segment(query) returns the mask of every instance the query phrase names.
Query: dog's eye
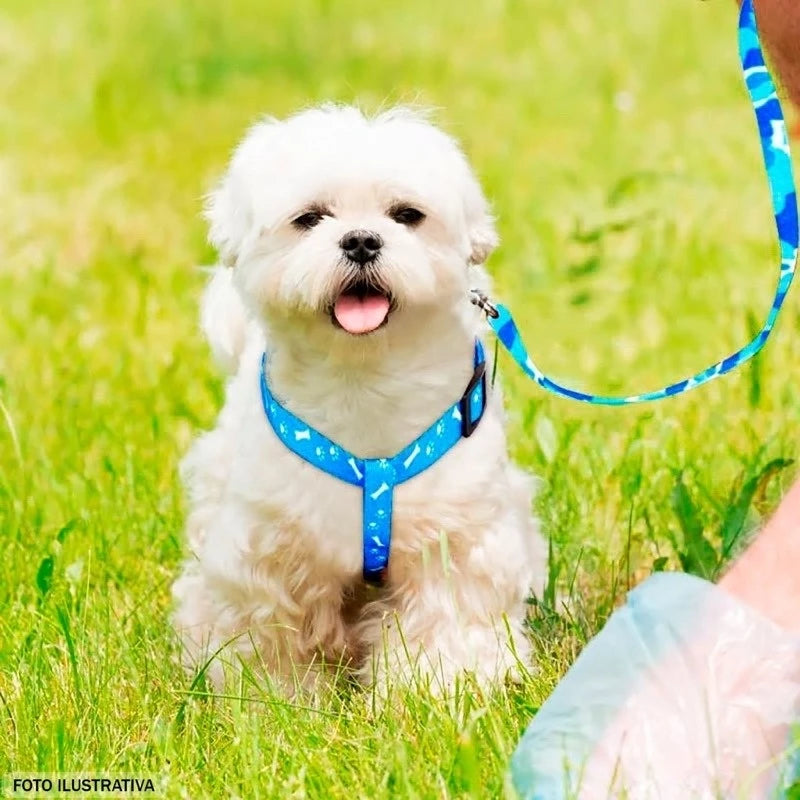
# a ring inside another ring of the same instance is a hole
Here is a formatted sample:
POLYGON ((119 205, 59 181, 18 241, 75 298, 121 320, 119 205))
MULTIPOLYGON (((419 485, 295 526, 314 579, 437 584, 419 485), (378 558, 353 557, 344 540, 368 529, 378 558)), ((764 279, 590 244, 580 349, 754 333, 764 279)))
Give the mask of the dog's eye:
POLYGON ((414 226, 418 224, 425 218, 425 214, 419 210, 413 207, 404 207, 393 208, 390 212, 390 217, 397 223, 409 226, 414 226))
POLYGON ((292 224, 297 228, 305 230, 313 228, 320 223, 327 214, 320 210, 312 210, 302 214, 293 220, 292 219, 292 224))

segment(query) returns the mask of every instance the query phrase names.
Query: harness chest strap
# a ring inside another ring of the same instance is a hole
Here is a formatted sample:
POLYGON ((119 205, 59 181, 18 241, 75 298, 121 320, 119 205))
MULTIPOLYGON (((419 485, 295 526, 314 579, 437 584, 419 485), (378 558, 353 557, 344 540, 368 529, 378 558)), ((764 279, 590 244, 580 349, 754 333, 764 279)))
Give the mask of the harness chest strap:
POLYGON ((471 436, 483 416, 486 404, 485 352, 480 340, 476 340, 473 359, 474 369, 472 377, 461 398, 451 406, 425 431, 396 455, 384 458, 361 459, 316 430, 283 406, 270 392, 267 374, 267 354, 263 353, 260 372, 260 383, 262 402, 267 419, 276 435, 286 447, 311 465, 342 481, 362 488, 363 502, 362 534, 363 546, 363 576, 365 581, 379 586, 385 580, 390 552, 394 487, 418 475, 437 461, 463 438, 471 436))

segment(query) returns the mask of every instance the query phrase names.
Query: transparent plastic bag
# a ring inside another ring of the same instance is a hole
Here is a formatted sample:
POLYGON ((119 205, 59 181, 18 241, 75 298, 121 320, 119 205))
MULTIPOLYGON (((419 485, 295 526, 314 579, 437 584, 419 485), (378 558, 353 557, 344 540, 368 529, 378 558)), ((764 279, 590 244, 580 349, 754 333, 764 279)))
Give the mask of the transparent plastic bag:
POLYGON ((512 780, 519 795, 527 800, 616 798, 672 800, 781 797, 797 773, 799 739, 792 745, 791 724, 800 719, 800 640, 711 583, 680 573, 658 573, 629 594, 626 605, 614 613, 603 630, 587 647, 529 726, 512 759, 512 780))

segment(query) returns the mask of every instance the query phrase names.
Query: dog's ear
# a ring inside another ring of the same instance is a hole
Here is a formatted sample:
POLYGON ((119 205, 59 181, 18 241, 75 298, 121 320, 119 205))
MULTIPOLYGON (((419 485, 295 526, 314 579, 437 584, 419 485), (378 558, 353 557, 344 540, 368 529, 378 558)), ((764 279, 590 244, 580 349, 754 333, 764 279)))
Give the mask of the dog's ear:
POLYGON ((209 241, 218 251, 221 263, 228 268, 234 266, 248 233, 252 226, 252 212, 245 187, 240 186, 233 163, 227 173, 207 197, 204 214, 209 223, 209 241))
POLYGON ((206 198, 205 217, 209 223, 209 241, 218 251, 222 265, 233 267, 246 248, 258 238, 257 213, 253 197, 253 186, 264 185, 264 178, 257 171, 274 146, 273 138, 280 125, 274 118, 265 117, 252 126, 234 151, 226 173, 217 185, 206 198))
POLYGON ((499 244, 499 237, 494 225, 494 221, 491 215, 487 213, 484 217, 471 227, 470 232, 471 253, 470 254, 470 264, 477 265, 484 263, 488 257, 499 244))
POLYGON ((495 222, 487 201, 476 179, 471 175, 469 185, 465 193, 465 215, 470 247, 469 263, 475 265, 483 264, 499 243, 499 237, 495 226, 495 222))

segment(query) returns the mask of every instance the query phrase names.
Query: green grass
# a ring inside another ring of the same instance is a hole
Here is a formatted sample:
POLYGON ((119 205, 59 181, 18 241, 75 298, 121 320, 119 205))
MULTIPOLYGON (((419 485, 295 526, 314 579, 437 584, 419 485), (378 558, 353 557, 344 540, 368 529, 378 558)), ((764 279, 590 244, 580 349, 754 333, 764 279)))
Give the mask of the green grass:
POLYGON ((795 294, 766 353, 755 364, 692 394, 654 406, 617 410, 588 408, 545 396, 504 361, 513 455, 544 479, 537 505, 553 544, 552 574, 579 605, 572 618, 541 611, 532 623, 540 668, 520 690, 486 698, 465 689, 454 708, 410 694, 405 708, 369 718, 357 694, 313 709, 289 706, 264 689, 253 701, 209 697, 174 665, 169 588, 181 558, 183 504, 175 466, 194 433, 212 424, 222 389, 195 323, 202 264, 211 263, 199 202, 247 124, 264 111, 280 115, 322 99, 358 100, 370 109, 401 100, 436 106, 440 122, 462 140, 494 203, 504 243, 489 263, 500 295, 510 299, 540 365, 578 386, 617 391, 648 389, 700 367, 738 346, 766 311, 778 266, 755 131, 737 70, 731 2, 680 5, 611 0, 599 5, 495 0, 383 3, 349 0, 68 2, 7 0, 0 14, 0 540, 0 771, 107 771, 165 778, 170 797, 453 798, 502 796, 508 758, 523 727, 628 587, 656 568, 715 572, 723 545, 742 540, 774 505, 793 469, 757 480, 771 461, 795 458, 800 407, 800 316, 795 294))

